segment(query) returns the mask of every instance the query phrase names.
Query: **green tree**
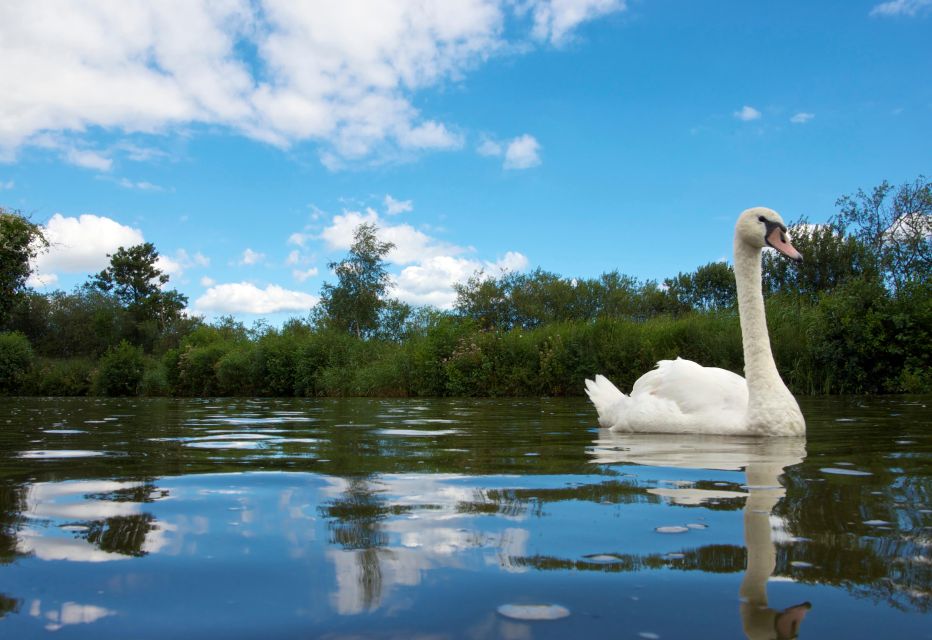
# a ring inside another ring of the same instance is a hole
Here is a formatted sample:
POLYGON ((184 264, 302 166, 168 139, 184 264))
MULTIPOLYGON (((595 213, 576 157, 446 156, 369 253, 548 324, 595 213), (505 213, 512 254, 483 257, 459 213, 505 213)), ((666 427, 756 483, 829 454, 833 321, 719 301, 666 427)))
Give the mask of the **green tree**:
POLYGON ((0 207, 0 328, 5 327, 9 320, 10 311, 25 288, 27 279, 31 273, 30 260, 36 257, 48 244, 39 226, 31 222, 19 211, 8 210, 0 207))
POLYGON ((712 310, 733 308, 736 303, 736 284, 734 272, 731 266, 723 262, 714 262, 702 266, 692 273, 679 273, 676 277, 665 279, 664 283, 670 296, 685 309, 700 310, 712 310))
POLYGON ((906 183, 895 189, 886 180, 869 193, 859 190, 856 194, 843 196, 836 201, 839 211, 833 219, 834 224, 866 245, 879 259, 885 280, 896 292, 909 282, 927 280, 932 272, 932 182, 920 175, 913 183, 906 183))
POLYGON ((879 260, 870 249, 858 239, 847 235, 834 224, 810 224, 804 217, 789 226, 793 244, 804 257, 803 262, 798 264, 787 260, 773 251, 765 251, 763 258, 763 277, 765 289, 770 293, 778 293, 815 300, 818 295, 831 291, 855 279, 876 280, 879 276, 879 260))
POLYGON ((321 298, 318 308, 318 321, 332 328, 349 332, 360 338, 372 336, 379 328, 381 314, 387 303, 385 297, 390 281, 384 258, 394 247, 393 243, 380 241, 377 236, 377 228, 374 224, 366 223, 358 226, 354 232, 354 241, 350 249, 348 257, 341 261, 328 263, 328 267, 337 275, 338 284, 325 283, 321 290, 321 298))
POLYGON ((164 333, 171 332, 182 320, 182 312, 187 303, 187 297, 174 290, 163 290, 163 286, 168 283, 170 276, 157 267, 159 255, 152 243, 145 243, 127 248, 120 247, 115 254, 108 254, 110 265, 88 281, 89 288, 107 293, 117 299, 130 314, 134 322, 132 342, 150 351, 164 333))

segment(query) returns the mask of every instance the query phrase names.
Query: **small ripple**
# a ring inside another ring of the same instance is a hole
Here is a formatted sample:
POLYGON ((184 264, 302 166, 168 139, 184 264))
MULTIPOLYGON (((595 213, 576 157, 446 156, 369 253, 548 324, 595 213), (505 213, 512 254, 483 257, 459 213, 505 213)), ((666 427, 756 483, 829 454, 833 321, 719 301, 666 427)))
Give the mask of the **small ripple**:
POLYGON ((502 616, 516 620, 535 621, 555 620, 564 618, 570 615, 570 611, 564 606, 553 604, 505 604, 498 607, 497 611, 502 616))
POLYGON ((869 476, 874 475, 870 472, 863 471, 852 469, 827 467, 825 468, 819 468, 822 473, 837 475, 860 476, 869 476))
POLYGON ((21 452, 17 457, 28 459, 45 459, 68 458, 94 457, 107 455, 103 452, 86 450, 30 450, 21 452))

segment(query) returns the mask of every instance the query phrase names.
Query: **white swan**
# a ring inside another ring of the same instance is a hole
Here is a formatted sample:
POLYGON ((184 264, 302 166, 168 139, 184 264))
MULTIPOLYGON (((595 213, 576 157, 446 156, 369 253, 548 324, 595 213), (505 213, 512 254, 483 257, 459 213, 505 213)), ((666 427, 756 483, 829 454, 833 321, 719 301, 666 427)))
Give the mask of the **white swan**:
POLYGON ((723 369, 707 367, 682 359, 660 361, 655 369, 645 374, 635 382, 630 395, 625 395, 603 376, 597 375, 594 380, 586 380, 586 391, 596 408, 601 426, 622 432, 718 434, 727 435, 793 436, 805 434, 805 423, 797 402, 780 378, 772 355, 766 322, 761 280, 761 250, 769 245, 792 260, 801 261, 802 257, 789 241, 785 224, 779 214, 767 208, 753 208, 745 211, 738 217, 734 237, 734 266, 744 355, 746 379, 723 369))

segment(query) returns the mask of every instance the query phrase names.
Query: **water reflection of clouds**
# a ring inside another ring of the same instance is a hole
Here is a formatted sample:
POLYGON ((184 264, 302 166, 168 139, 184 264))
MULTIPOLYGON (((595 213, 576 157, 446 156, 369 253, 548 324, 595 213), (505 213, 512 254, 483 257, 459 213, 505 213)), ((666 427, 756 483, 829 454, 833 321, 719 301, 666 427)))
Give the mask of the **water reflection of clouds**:
POLYGON ((41 600, 37 599, 32 601, 29 610, 29 616, 46 620, 45 629, 49 631, 56 631, 67 625, 88 624, 109 616, 115 615, 116 611, 93 605, 70 602, 65 602, 59 607, 43 608, 41 600))
MULTIPOLYGON (((468 520, 478 516, 460 511, 461 504, 474 500, 484 492, 479 478, 449 474, 429 475, 406 474, 379 476, 363 485, 340 478, 330 478, 327 486, 321 492, 325 502, 335 503, 362 492, 400 511, 392 516, 392 509, 378 522, 365 521, 364 526, 377 528, 380 535, 373 536, 371 531, 365 532, 366 540, 378 539, 382 544, 360 548, 328 549, 326 555, 334 567, 336 582, 331 598, 332 607, 342 615, 359 614, 379 608, 395 586, 419 586, 426 571, 441 568, 463 568, 471 559, 486 566, 494 564, 507 571, 525 571, 525 567, 513 564, 512 558, 525 556, 530 533, 527 529, 511 526, 497 531, 469 526, 468 520)), ((350 547, 362 541, 340 538, 350 547)), ((510 520, 521 519, 511 515, 510 520)))
POLYGON ((159 551, 167 545, 169 532, 175 529, 174 525, 158 521, 143 511, 143 503, 127 498, 138 497, 150 501, 161 498, 151 487, 139 482, 126 482, 96 480, 36 483, 27 486, 23 516, 34 524, 22 528, 17 535, 16 548, 18 553, 32 555, 42 560, 60 560, 95 563, 122 560, 159 551))

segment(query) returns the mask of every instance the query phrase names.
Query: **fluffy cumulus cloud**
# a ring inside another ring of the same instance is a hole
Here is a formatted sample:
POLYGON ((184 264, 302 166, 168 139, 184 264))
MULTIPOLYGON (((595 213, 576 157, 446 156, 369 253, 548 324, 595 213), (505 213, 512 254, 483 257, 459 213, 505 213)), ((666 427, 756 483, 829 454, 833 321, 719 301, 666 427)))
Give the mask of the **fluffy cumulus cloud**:
POLYGON ((459 78, 501 50, 515 50, 505 35, 509 14, 516 18, 515 38, 553 44, 564 42, 581 23, 625 8, 620 0, 396 0, 388 3, 365 0, 291 2, 287 0, 188 0, 61 3, 54 0, 12 0, 0 4, 0 77, 15 88, 0 101, 0 156, 10 160, 21 146, 29 144, 55 148, 66 161, 101 172, 112 169, 112 153, 132 154, 117 143, 107 153, 90 147, 84 134, 91 129, 115 133, 159 133, 194 125, 218 125, 254 139, 285 147, 307 140, 321 145, 321 159, 333 167, 377 153, 459 148, 464 140, 454 123, 444 123, 422 113, 412 104, 417 91, 459 78))
POLYGON ((378 226, 380 240, 393 242, 396 246, 386 258, 390 264, 403 267, 398 273, 392 275, 392 295, 406 302, 416 305, 431 305, 443 308, 450 308, 455 300, 454 284, 466 281, 471 276, 480 271, 496 276, 505 271, 516 271, 525 269, 528 263, 526 257, 520 253, 511 251, 498 261, 484 261, 469 256, 471 249, 439 240, 407 224, 394 224, 382 218, 372 208, 364 212, 347 212, 333 217, 329 225, 319 234, 330 250, 346 250, 352 245, 354 229, 363 222, 378 226))
POLYGON ((220 314, 268 314, 286 311, 307 311, 318 302, 318 298, 305 292, 289 290, 275 284, 260 288, 250 282, 239 282, 213 285, 195 301, 194 310, 199 313, 220 314))
POLYGON ((533 17, 533 35, 539 39, 547 40, 554 44, 560 44, 565 41, 576 27, 583 22, 625 9, 625 2, 621 0, 535 0, 527 4, 533 17))
POLYGON ((499 141, 487 137, 482 140, 476 150, 480 155, 490 157, 504 157, 503 168, 508 169, 527 169, 537 166, 541 163, 540 156, 541 146, 534 136, 527 133, 509 140, 499 141))
POLYGON ((502 259, 492 262, 447 256, 436 256, 405 268, 393 278, 392 295, 413 305, 430 305, 440 308, 447 309, 452 307, 456 299, 454 284, 464 282, 471 276, 480 272, 495 276, 510 271, 519 271, 525 269, 528 264, 527 257, 517 252, 508 252, 502 259))
POLYGON ((794 124, 805 124, 811 121, 816 116, 812 113, 800 112, 795 114, 790 118, 790 122, 794 124))
POLYGON ((523 135, 511 141, 508 145, 505 151, 504 169, 526 169, 539 165, 541 161, 539 156, 540 146, 536 139, 530 135, 523 135))
POLYGON ((761 118, 761 112, 751 106, 745 105, 740 110, 733 112, 733 116, 739 120, 746 122, 753 121, 761 118))
POLYGON ((395 215, 406 212, 409 212, 413 210, 413 202, 410 200, 399 201, 394 198, 389 194, 385 195, 384 202, 386 209, 386 213, 390 215, 395 215))
POLYGON ((379 229, 379 238, 395 245, 386 257, 387 261, 394 264, 403 265, 442 255, 455 255, 463 253, 466 249, 434 238, 408 224, 392 224, 380 217, 376 211, 370 208, 365 213, 352 211, 334 216, 331 222, 320 235, 330 250, 347 250, 352 245, 354 231, 361 224, 375 224, 379 229))
POLYGON ((45 236, 49 243, 49 249, 39 254, 32 264, 35 274, 33 284, 50 284, 56 282, 60 273, 90 273, 102 270, 109 264, 108 254, 112 254, 120 247, 128 247, 144 242, 143 235, 139 229, 124 225, 110 218, 86 213, 77 217, 67 217, 56 212, 43 227, 45 236))
POLYGON ((265 254, 255 251, 250 248, 246 248, 243 253, 238 264, 248 266, 257 264, 265 258, 265 254))
POLYGON ((912 17, 917 15, 924 11, 932 9, 932 0, 891 0, 875 5, 870 12, 871 16, 889 17, 894 16, 903 16, 912 17))

